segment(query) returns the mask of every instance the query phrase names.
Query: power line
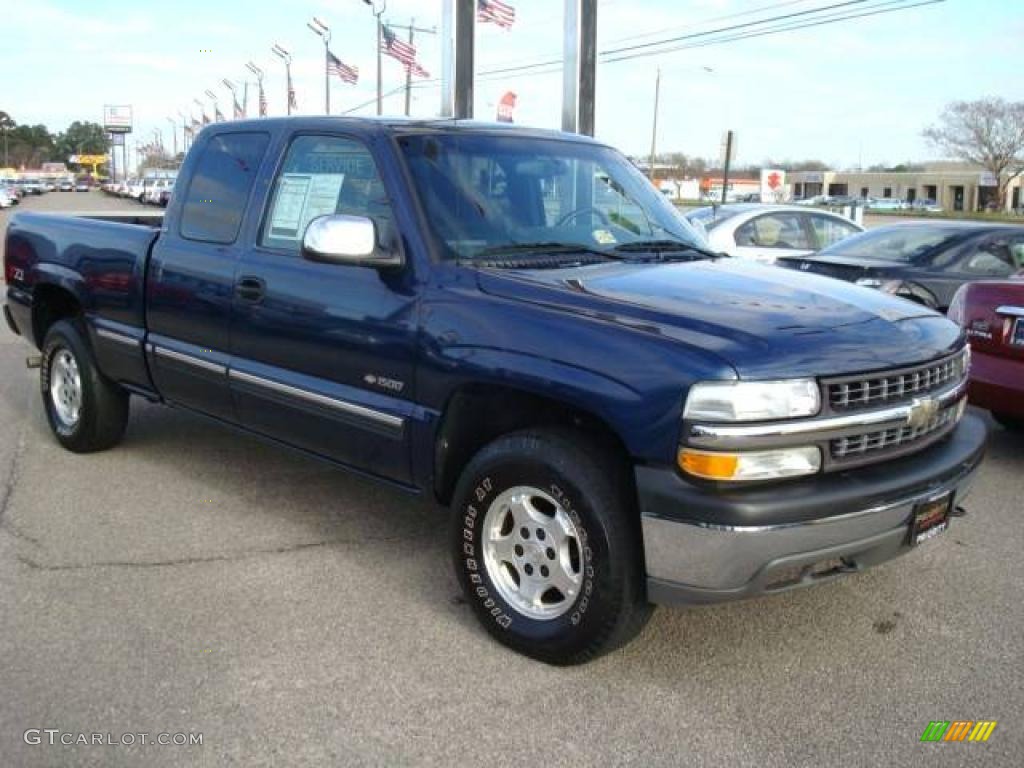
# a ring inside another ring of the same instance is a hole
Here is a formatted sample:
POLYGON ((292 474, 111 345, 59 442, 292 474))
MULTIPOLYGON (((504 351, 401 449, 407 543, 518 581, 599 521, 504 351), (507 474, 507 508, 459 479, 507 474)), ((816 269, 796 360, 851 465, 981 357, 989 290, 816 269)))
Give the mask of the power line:
MULTIPOLYGON (((864 18, 941 3, 946 0, 922 0, 912 3, 901 0, 886 0, 856 10, 848 6, 863 4, 869 0, 849 0, 807 11, 782 15, 758 21, 724 27, 716 30, 599 52, 598 56, 606 64, 667 54, 685 50, 716 45, 838 23, 842 21, 864 18), (660 46, 689 39, 690 42, 666 48, 660 46), (730 35, 721 33, 741 29, 748 31, 730 35), (720 35, 709 40, 694 39, 713 34, 720 35), (815 18, 799 19, 809 14, 817 14, 815 18), (832 14, 820 15, 829 10, 837 11, 832 14), (761 29, 750 29, 760 25, 761 29)), ((562 58, 532 64, 488 70, 478 73, 478 80, 485 81, 535 75, 552 74, 560 70, 562 58)), ((413 84, 412 88, 424 88, 433 86, 440 82, 440 78, 430 78, 413 84)), ((372 104, 372 99, 342 113, 349 114, 372 104)), ((401 91, 403 87, 391 91, 386 95, 393 95, 401 91)))
MULTIPOLYGON (((613 63, 720 44, 833 24, 844 21, 875 16, 945 2, 945 0, 923 0, 913 3, 907 3, 902 0, 888 0, 855 13, 836 14, 831 17, 808 20, 797 23, 788 23, 764 30, 754 30, 730 36, 725 36, 708 41, 698 41, 668 48, 625 55, 604 59, 603 63, 613 63)), ((599 55, 607 55, 607 51, 599 55)))

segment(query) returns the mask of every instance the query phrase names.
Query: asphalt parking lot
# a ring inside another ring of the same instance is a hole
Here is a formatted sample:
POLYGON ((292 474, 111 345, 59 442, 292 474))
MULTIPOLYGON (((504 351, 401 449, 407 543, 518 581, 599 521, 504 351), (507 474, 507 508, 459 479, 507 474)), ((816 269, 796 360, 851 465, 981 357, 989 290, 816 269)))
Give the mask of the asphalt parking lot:
MULTIPOLYGON (((237 435, 176 411, 135 401, 125 443, 110 452, 81 457, 62 451, 46 429, 35 372, 23 365, 30 346, 4 329, 0 341, 0 766, 567 765, 716 765, 745 766, 1022 765, 1024 758, 1024 439, 992 425, 991 449, 966 508, 947 533, 896 562, 831 585, 756 601, 684 610, 659 610, 641 637, 627 648, 584 667, 556 670, 518 656, 491 642, 462 602, 448 564, 445 513, 436 506, 349 476, 327 465, 237 435), (56 729, 69 733, 202 733, 202 746, 66 746, 25 743, 26 729, 56 729), (998 720, 989 743, 918 743, 929 720, 998 720)), ((23 202, 22 209, 94 209, 129 205, 95 193, 52 193, 23 202)))

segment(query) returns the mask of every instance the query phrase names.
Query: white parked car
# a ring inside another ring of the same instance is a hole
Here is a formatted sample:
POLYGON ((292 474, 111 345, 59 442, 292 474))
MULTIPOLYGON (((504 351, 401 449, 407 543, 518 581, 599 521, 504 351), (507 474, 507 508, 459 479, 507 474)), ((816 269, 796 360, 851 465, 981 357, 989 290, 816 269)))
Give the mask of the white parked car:
POLYGON ((875 198, 868 204, 868 209, 874 211, 895 211, 904 210, 910 207, 904 200, 897 198, 875 198))
POLYGON ((169 184, 169 180, 160 178, 162 179, 148 179, 144 189, 142 201, 147 204, 158 205, 160 201, 160 196, 162 192, 169 184))
POLYGON ((685 218, 706 232, 708 245, 714 250, 734 256, 771 264, 779 257, 803 256, 817 251, 854 234, 864 231, 862 227, 838 214, 796 206, 749 204, 738 204, 707 208, 699 208, 684 214, 685 218))

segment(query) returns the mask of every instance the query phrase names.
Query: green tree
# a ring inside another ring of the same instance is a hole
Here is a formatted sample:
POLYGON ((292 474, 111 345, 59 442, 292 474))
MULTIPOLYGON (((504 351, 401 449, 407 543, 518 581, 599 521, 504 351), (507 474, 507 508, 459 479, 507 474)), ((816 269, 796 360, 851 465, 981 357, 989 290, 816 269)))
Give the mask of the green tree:
POLYGON ((75 121, 63 132, 58 134, 55 139, 55 157, 66 162, 71 155, 82 154, 107 154, 110 145, 108 135, 98 123, 75 121))
POLYGON ((10 116, 7 112, 0 110, 0 132, 3 138, 3 164, 5 167, 9 166, 8 133, 17 126, 16 122, 10 116))
POLYGON ((19 125, 10 131, 9 139, 10 147, 10 161, 14 165, 36 168, 53 157, 54 145, 52 136, 44 125, 38 124, 33 126, 19 125))

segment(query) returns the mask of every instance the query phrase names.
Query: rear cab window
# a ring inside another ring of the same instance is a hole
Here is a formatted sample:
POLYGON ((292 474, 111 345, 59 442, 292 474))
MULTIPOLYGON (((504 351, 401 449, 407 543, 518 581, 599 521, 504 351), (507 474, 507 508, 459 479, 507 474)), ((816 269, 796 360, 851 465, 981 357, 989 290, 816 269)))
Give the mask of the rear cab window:
POLYGON ((269 135, 261 132, 218 133, 210 139, 202 151, 185 194, 179 229, 180 236, 185 239, 220 244, 232 244, 237 238, 247 202, 269 142, 269 135))

